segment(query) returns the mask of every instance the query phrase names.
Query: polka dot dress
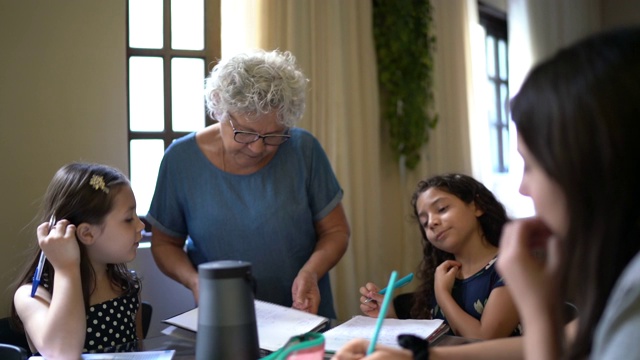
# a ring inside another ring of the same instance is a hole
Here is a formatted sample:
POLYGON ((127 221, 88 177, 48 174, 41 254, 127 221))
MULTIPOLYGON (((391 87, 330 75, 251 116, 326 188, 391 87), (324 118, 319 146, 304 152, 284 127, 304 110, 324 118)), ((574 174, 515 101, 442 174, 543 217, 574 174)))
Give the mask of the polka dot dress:
POLYGON ((106 301, 102 303, 90 306, 87 315, 87 332, 83 352, 98 352, 127 343, 137 340, 136 327, 136 314, 139 307, 138 296, 137 292, 132 295, 124 295, 120 297, 106 301))

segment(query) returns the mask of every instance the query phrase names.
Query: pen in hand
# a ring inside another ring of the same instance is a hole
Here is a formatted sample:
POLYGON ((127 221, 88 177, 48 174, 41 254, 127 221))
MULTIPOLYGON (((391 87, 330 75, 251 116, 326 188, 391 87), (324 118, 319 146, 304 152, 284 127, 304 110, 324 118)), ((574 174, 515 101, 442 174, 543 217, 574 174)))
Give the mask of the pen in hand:
MULTIPOLYGON (((32 282, 32 286, 31 297, 34 297, 37 289, 40 283, 41 278, 44 265, 46 258, 44 251, 41 250, 40 255, 39 261, 34 274, 32 282)), ((50 233, 52 229, 56 222, 55 215, 52 215, 49 222, 49 226, 48 233, 50 233)))
MULTIPOLYGON (((415 274, 411 273, 406 276, 398 280, 393 287, 393 289, 395 289, 399 288, 408 284, 413 280, 414 275, 415 274)), ((378 294, 383 295, 385 294, 388 288, 389 287, 381 289, 378 293, 378 294)), ((367 298, 364 302, 364 304, 368 303, 375 300, 371 298, 367 298)))
POLYGON ((395 288, 395 284, 397 275, 397 271, 392 271, 387 288, 389 289, 387 294, 385 294, 380 312, 379 312, 374 332, 367 351, 367 355, 370 355, 375 349, 376 343, 381 330, 382 324, 386 315, 389 304, 393 296, 393 292, 395 288))

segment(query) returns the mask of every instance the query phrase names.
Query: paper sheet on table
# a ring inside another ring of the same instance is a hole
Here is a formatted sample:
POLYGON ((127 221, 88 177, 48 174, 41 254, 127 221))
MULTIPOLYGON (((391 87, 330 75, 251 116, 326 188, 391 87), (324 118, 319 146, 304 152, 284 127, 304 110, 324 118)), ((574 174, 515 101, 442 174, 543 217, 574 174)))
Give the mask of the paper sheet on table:
MULTIPOLYGON (((323 328, 330 319, 288 307, 257 300, 255 301, 256 318, 260 349, 275 351, 284 345, 291 337, 312 331, 317 331, 323 328)), ((197 332, 198 316, 198 308, 196 308, 162 321, 166 323, 193 332, 197 332)), ((185 337, 183 332, 172 329, 166 329, 162 333, 173 335, 180 337, 185 337)))
MULTIPOLYGON (((380 331, 377 344, 400 348, 397 341, 397 336, 401 334, 412 334, 422 338, 426 339, 433 333, 437 332, 439 328, 443 325, 443 320, 438 319, 432 320, 398 319, 385 318, 380 331)), ((355 316, 349 320, 325 332, 325 350, 328 352, 334 352, 338 350, 350 340, 357 338, 371 339, 378 319, 366 316, 355 316)))

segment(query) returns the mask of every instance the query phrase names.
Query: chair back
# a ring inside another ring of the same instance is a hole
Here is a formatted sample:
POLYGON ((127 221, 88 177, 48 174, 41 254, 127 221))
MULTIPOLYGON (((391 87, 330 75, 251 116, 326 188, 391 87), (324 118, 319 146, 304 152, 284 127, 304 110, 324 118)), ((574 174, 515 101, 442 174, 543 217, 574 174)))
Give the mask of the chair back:
POLYGON ((146 338, 149 330, 151 319, 152 314, 153 310, 152 305, 148 302, 144 301, 143 300, 141 309, 142 313, 142 315, 143 337, 146 338))
MULTIPOLYGON (((27 341, 26 336, 23 332, 19 332, 14 329, 11 325, 9 317, 0 318, 0 343, 13 345, 18 346, 24 349, 30 349, 27 341)), ((4 359, 4 358, 0 356, 0 359, 4 359)))
POLYGON ((414 292, 406 293, 397 295, 393 300, 393 304, 396 314, 399 319, 410 319, 411 317, 410 312, 413 305, 413 298, 414 292))
POLYGON ((0 359, 5 360, 26 360, 29 356, 27 352, 24 348, 17 346, 9 344, 0 343, 0 359))

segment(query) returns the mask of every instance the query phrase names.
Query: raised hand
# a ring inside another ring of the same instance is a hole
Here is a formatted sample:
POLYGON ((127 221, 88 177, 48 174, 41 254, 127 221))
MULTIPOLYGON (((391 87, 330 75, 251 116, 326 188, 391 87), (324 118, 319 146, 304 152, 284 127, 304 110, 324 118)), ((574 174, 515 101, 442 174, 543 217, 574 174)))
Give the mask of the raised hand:
POLYGON ((80 262, 80 251, 76 236, 76 226, 72 224, 67 220, 64 219, 59 221, 49 230, 49 222, 42 223, 37 229, 37 233, 39 245, 46 255, 48 260, 57 271, 64 269, 77 269, 80 262))
POLYGON ((456 277, 461 266, 460 262, 453 260, 446 260, 437 267, 435 271, 434 278, 434 290, 436 294, 441 293, 451 293, 456 277))

